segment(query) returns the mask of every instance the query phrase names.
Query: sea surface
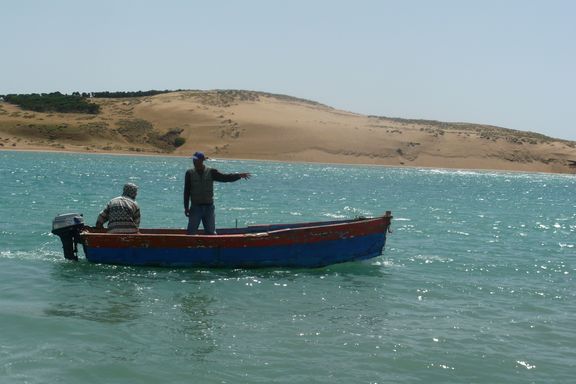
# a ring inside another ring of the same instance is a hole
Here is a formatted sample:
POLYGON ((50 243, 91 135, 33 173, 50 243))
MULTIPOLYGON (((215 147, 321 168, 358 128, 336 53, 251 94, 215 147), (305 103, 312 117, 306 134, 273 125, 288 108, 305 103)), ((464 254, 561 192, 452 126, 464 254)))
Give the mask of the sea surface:
POLYGON ((50 233, 52 220, 59 213, 81 212, 91 225, 108 200, 120 194, 125 181, 138 184, 143 227, 186 227, 182 200, 183 176, 192 161, 184 158, 0 151, 0 383, 344 383, 571 383, 576 375, 576 176, 562 175, 215 160, 209 164, 223 172, 252 172, 252 179, 217 185, 217 227, 344 218, 393 212, 394 220, 383 255, 370 261, 344 264, 318 269, 169 269, 101 265, 64 260, 59 239, 50 233))

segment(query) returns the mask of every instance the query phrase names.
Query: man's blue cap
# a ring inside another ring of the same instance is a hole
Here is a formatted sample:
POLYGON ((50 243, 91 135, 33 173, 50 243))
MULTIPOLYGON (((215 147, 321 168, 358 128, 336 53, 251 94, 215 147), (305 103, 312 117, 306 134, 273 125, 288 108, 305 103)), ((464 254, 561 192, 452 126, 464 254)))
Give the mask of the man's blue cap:
POLYGON ((204 161, 206 158, 203 152, 195 152, 192 157, 193 160, 197 160, 204 161))

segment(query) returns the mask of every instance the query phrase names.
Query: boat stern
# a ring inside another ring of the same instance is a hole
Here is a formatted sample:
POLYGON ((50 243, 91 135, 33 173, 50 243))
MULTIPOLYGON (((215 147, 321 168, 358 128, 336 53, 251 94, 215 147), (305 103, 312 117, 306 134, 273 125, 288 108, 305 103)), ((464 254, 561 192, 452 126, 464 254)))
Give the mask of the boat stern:
POLYGON ((64 257, 69 260, 78 260, 77 252, 78 253, 77 244, 81 242, 80 232, 81 232, 85 225, 83 215, 78 213, 69 213, 67 214, 61 214, 55 217, 52 224, 52 233, 60 237, 63 247, 64 257))

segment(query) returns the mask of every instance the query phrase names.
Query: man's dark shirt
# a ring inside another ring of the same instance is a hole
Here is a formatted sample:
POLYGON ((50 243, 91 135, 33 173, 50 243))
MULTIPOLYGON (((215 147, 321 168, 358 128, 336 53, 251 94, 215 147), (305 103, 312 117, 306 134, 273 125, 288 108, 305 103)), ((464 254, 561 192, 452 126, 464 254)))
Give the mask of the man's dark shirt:
MULTIPOLYGON (((210 170, 213 181, 224 182, 233 182, 238 180, 241 178, 240 174, 226 174, 220 173, 217 169, 210 168, 210 170)), ((184 205, 185 209, 188 209, 190 205, 191 183, 191 172, 197 172, 195 168, 192 168, 187 171, 185 175, 184 192, 184 205)))

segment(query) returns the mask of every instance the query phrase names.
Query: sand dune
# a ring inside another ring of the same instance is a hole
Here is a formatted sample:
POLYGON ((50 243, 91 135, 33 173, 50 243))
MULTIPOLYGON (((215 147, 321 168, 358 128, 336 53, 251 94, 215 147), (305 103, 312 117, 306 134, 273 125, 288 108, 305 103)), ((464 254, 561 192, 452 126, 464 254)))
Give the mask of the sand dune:
POLYGON ((95 115, 29 112, 7 103, 0 103, 0 149, 45 150, 189 155, 196 150, 203 150, 211 157, 226 158, 427 167, 508 170, 545 172, 576 173, 571 161, 576 159, 576 143, 554 139, 537 134, 483 125, 400 119, 366 116, 338 110, 313 102, 280 95, 243 91, 189 91, 168 93, 147 97, 120 99, 91 99, 101 106, 101 113, 95 115), (178 148, 165 144, 168 139, 180 135, 186 142, 178 148))

